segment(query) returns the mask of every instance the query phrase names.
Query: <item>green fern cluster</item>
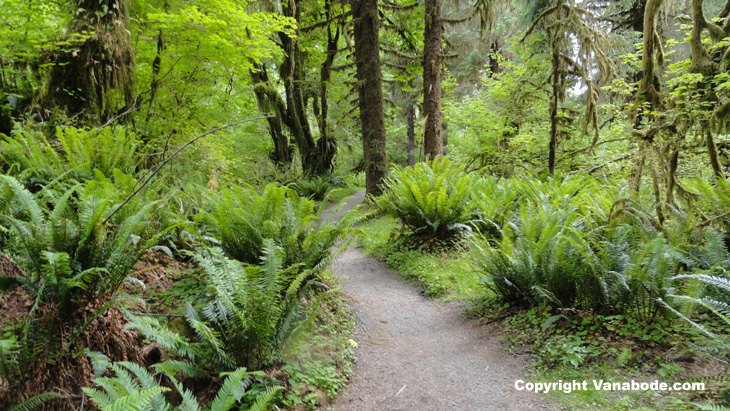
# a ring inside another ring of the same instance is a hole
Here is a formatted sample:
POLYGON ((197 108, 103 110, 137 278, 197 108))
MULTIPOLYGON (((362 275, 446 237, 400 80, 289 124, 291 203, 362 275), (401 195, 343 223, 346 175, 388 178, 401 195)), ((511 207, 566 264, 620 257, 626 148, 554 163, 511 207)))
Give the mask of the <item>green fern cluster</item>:
MULTIPOLYGON (((143 253, 155 244, 163 231, 154 235, 146 221, 158 205, 155 201, 141 205, 142 200, 105 221, 122 201, 116 185, 101 176, 84 184, 76 184, 64 191, 57 192, 48 188, 33 194, 13 177, 2 175, 0 179, 0 226, 10 237, 4 247, 24 269, 25 276, 0 276, 0 291, 6 291, 17 286, 23 286, 35 295, 35 303, 14 338, 16 349, 12 349, 7 340, 0 343, 0 370, 4 378, 12 382, 19 379, 29 366, 41 355, 48 359, 68 352, 86 327, 115 303, 112 298, 143 253), (89 305, 94 300, 97 313, 84 319, 77 315, 78 310, 89 305), (52 315, 44 315, 50 308, 52 315)), ((117 181, 131 178, 118 174, 117 181)), ((132 184, 133 179, 121 184, 132 184)))
POLYGON ((293 190, 272 183, 266 186, 261 194, 251 187, 237 187, 218 193, 213 202, 212 210, 206 216, 221 242, 221 248, 231 257, 247 264, 258 264, 265 253, 264 246, 266 239, 272 239, 283 251, 283 267, 289 267, 299 264, 308 269, 318 270, 327 265, 332 257, 332 248, 352 230, 350 228, 357 218, 355 213, 349 212, 337 220, 331 217, 323 220, 315 209, 314 200, 298 197, 293 190))
POLYGON ((325 176, 319 176, 309 179, 305 179, 299 180, 293 183, 289 184, 289 188, 293 189, 299 196, 318 201, 324 200, 330 188, 331 184, 330 179, 325 176))
MULTIPOLYGON (((93 381, 99 388, 83 387, 84 391, 95 404, 103 411, 153 410, 158 411, 199 411, 203 410, 194 394, 175 378, 175 373, 170 371, 170 364, 165 362, 154 365, 155 375, 151 374, 148 370, 136 364, 127 362, 119 362, 109 365, 115 377, 102 377, 98 375, 93 381), (160 385, 161 377, 165 377, 180 395, 181 399, 179 405, 173 405, 164 394, 172 389, 160 385)), ((227 411, 233 409, 245 409, 251 411, 264 411, 275 394, 282 388, 272 387, 258 395, 253 405, 249 408, 242 408, 240 402, 246 393, 253 378, 266 378, 263 372, 247 372, 245 368, 239 368, 223 375, 225 379, 215 398, 206 409, 210 411, 227 411)))
POLYGON ((0 144, 0 167, 6 174, 13 175, 30 186, 46 184, 55 180, 60 176, 68 176, 79 180, 94 179, 96 169, 105 175, 111 175, 115 169, 127 174, 133 173, 140 157, 137 152, 138 142, 133 134, 122 128, 106 128, 87 130, 69 127, 65 128, 57 127, 54 138, 50 143, 41 132, 20 132, 12 136, 5 136, 0 144))
POLYGON ((0 190, 3 194, 3 199, 0 203, 0 221, 11 234, 12 249, 28 275, 26 279, 16 278, 47 301, 52 301, 61 308, 62 313, 73 312, 73 307, 91 298, 107 298, 117 290, 143 252, 156 243, 156 235, 142 241, 141 235, 150 232, 145 220, 159 204, 152 202, 138 208, 130 207, 128 212, 119 214, 109 221, 104 221, 119 204, 119 194, 116 186, 107 180, 95 180, 75 185, 58 196, 48 190, 34 196, 13 177, 0 176, 0 190), (48 208, 41 201, 50 204, 48 208))
POLYGON ((257 266, 247 266, 238 261, 227 258, 219 249, 210 249, 203 255, 195 255, 196 260, 206 273, 212 299, 199 309, 188 304, 185 317, 189 325, 196 333, 198 342, 192 342, 161 327, 155 320, 142 317, 134 318, 127 328, 136 329, 162 346, 190 359, 203 357, 228 369, 241 365, 257 369, 288 341, 305 317, 305 307, 301 301, 301 294, 315 276, 311 270, 282 269, 282 250, 269 238, 265 243, 261 264, 257 266))
POLYGON ((601 310, 608 301, 609 283, 597 266, 596 261, 597 257, 584 237, 583 222, 576 209, 563 210, 547 203, 538 206, 528 205, 521 207, 520 212, 500 229, 501 238, 497 244, 482 236, 476 236, 472 243, 477 250, 475 264, 485 276, 482 281, 504 300, 524 306, 551 305, 558 307, 573 307, 582 309, 601 310))
POLYGON ((244 267, 241 263, 226 258, 216 250, 211 250, 209 257, 198 256, 198 262, 208 275, 210 288, 214 293, 214 299, 198 312, 189 304, 185 317, 202 342, 214 351, 220 362, 229 367, 239 364, 252 368, 258 367, 272 355, 288 338, 299 323, 303 308, 298 295, 312 274, 307 270, 292 277, 287 271, 281 269, 282 260, 281 251, 271 240, 267 240, 264 249, 264 254, 260 266, 244 267))
POLYGON ((413 168, 396 168, 387 182, 385 192, 376 201, 379 207, 387 213, 401 220, 404 226, 411 230, 416 234, 443 240, 454 238, 464 231, 472 229, 469 225, 477 221, 476 206, 471 196, 473 179, 466 174, 463 169, 445 157, 428 163, 419 163, 413 168))
POLYGON ((730 326, 730 280, 726 268, 730 260, 723 266, 715 266, 706 272, 677 275, 671 278, 680 288, 684 288, 684 293, 676 293, 674 288, 665 298, 681 309, 678 310, 667 304, 666 307, 674 313, 712 338, 716 337, 713 333, 701 324, 690 319, 690 314, 699 308, 705 309, 719 318, 726 326, 730 326))
MULTIPOLYGON (((602 313, 621 313, 643 321, 667 314, 668 307, 664 303, 673 292, 673 280, 679 274, 699 273, 720 266, 727 266, 729 256, 719 232, 710 228, 698 230, 691 215, 668 207, 673 214, 672 219, 661 222, 649 212, 639 196, 636 200, 626 197, 628 187, 618 181, 600 181, 590 178, 577 177, 569 179, 549 179, 545 181, 525 178, 509 180, 509 184, 487 184, 489 194, 498 199, 502 218, 482 218, 499 228, 496 235, 482 232, 471 242, 477 250, 475 264, 487 286, 505 301, 524 306, 549 306, 563 308, 575 308, 602 313), (519 212, 509 212, 509 205, 520 203, 519 212), (613 186, 626 187, 619 191, 606 189, 613 186)), ((698 288, 683 287, 682 295, 697 295, 698 288)), ((481 201, 489 201, 484 195, 481 201)))

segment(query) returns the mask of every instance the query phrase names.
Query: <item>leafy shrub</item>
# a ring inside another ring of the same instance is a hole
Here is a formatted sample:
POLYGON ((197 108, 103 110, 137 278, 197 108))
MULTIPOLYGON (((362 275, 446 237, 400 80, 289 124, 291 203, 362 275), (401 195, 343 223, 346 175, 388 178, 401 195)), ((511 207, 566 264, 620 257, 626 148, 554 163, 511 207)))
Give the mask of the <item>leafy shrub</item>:
MULTIPOLYGON (((690 216, 668 207, 673 212, 672 219, 661 223, 637 200, 620 196, 625 193, 605 190, 604 185, 616 182, 602 182, 589 178, 539 180, 517 179, 511 182, 516 187, 521 205, 520 212, 504 222, 497 235, 481 235, 472 243, 477 251, 476 265, 484 276, 485 284, 504 301, 523 306, 549 305, 561 308, 575 308, 602 313, 624 314, 640 321, 651 321, 666 314, 667 308, 659 302, 666 300, 672 290, 671 278, 681 273, 701 272, 728 263, 728 254, 721 235, 712 229, 696 230, 690 216)), ((498 199, 501 187, 492 185, 490 189, 498 199)), ((685 288, 684 294, 692 294, 696 291, 685 288)))
POLYGON ((692 295, 680 294, 675 294, 673 289, 668 293, 666 302, 662 301, 666 307, 681 318, 709 336, 715 338, 714 334, 702 325, 690 319, 691 313, 699 308, 709 311, 727 325, 730 325, 730 279, 725 268, 720 266, 716 266, 707 272, 676 275, 670 279, 677 283, 692 287, 693 291, 692 295), (680 311, 669 305, 668 301, 684 309, 680 311))
POLYGON ((357 217, 355 213, 348 212, 335 222, 333 213, 324 221, 314 207, 314 201, 297 196, 293 190, 272 183, 266 186, 260 195, 251 187, 235 188, 220 193, 213 202, 213 209, 207 216, 221 242, 222 249, 231 257, 249 264, 258 264, 264 254, 265 239, 272 239, 283 251, 283 267, 289 267, 300 263, 307 269, 321 269, 332 259, 332 249, 338 240, 346 236, 357 217))
POLYGON ((471 185, 473 181, 463 170, 445 157, 443 160, 436 159, 429 163, 419 163, 413 168, 398 168, 393 171, 393 176, 387 181, 385 190, 382 196, 376 200, 379 207, 389 214, 397 218, 415 234, 443 240, 457 237, 462 231, 471 229, 469 225, 475 222, 476 208, 470 196, 471 185))
POLYGON ((476 213, 479 217, 473 224, 482 236, 489 238, 499 238, 501 234, 501 229, 504 225, 517 210, 520 197, 517 180, 499 180, 489 177, 474 181, 471 190, 472 200, 476 209, 476 213))

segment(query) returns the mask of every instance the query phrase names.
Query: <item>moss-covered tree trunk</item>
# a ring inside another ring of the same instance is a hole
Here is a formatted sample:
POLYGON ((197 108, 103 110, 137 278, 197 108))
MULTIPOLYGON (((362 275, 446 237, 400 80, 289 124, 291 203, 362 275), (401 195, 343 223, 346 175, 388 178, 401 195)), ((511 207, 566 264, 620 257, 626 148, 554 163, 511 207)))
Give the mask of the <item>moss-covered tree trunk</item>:
POLYGON ((54 56, 54 65, 48 78, 49 82, 43 104, 50 108, 58 107, 65 110, 68 116, 78 115, 93 124, 105 122, 120 111, 119 102, 123 106, 121 111, 131 108, 134 103, 133 92, 135 76, 135 54, 129 29, 129 0, 81 0, 75 10, 76 14, 69 27, 69 37, 73 34, 92 33, 76 48, 69 51, 63 51, 54 56))
MULTIPOLYGON (((306 115, 302 89, 303 77, 302 66, 302 58, 299 40, 299 33, 292 37, 282 32, 280 38, 285 54, 284 60, 280 66, 279 75, 284 84, 286 105, 286 116, 285 121, 295 144, 298 148, 304 173, 310 175, 314 173, 315 166, 314 162, 316 147, 306 115)), ((297 21, 301 20, 297 0, 289 0, 284 3, 283 9, 285 17, 292 17, 297 21)))
POLYGON ((354 23, 355 55, 358 92, 364 159, 364 165, 366 176, 366 191, 368 195, 379 195, 382 190, 382 184, 387 174, 386 136, 385 132, 382 90, 382 78, 379 45, 379 25, 377 0, 352 0, 351 4, 354 23))
MULTIPOLYGON (((315 113, 317 116, 320 136, 317 141, 316 160, 314 173, 317 175, 323 175, 332 171, 334 164, 334 159, 337 149, 336 141, 331 137, 328 119, 328 87, 330 80, 331 69, 338 51, 338 44, 340 36, 340 24, 336 22, 333 34, 332 23, 327 23, 327 44, 326 57, 320 69, 320 113, 315 113)), ((332 17, 331 12, 331 4, 330 0, 325 0, 325 18, 328 22, 332 17)))
POLYGON ((424 54, 423 59, 423 91, 424 95, 423 114, 425 118, 424 141, 424 152, 427 160, 442 156, 442 137, 441 86, 441 70, 440 65, 442 46, 441 0, 425 0, 424 54))
POLYGON ((656 63, 662 64, 664 58, 659 36, 656 28, 657 20, 663 0, 648 0, 646 4, 643 27, 644 31, 643 45, 642 66, 643 73, 639 88, 638 94, 640 102, 645 103, 649 103, 649 109, 653 110, 660 107, 662 103, 661 100, 659 80, 655 72, 655 67, 656 63))
POLYGON ((289 140, 284 133, 283 128, 284 119, 286 115, 286 106, 279 93, 269 80, 265 64, 254 64, 254 68, 250 73, 258 106, 261 112, 270 116, 267 120, 269 132, 274 145, 274 150, 271 154, 271 158, 274 163, 279 166, 285 166, 290 164, 292 159, 292 151, 289 144, 289 140))
MULTIPOLYGON (((690 38, 691 54, 691 61, 690 72, 702 74, 707 79, 711 78, 718 74, 719 65, 711 59, 706 47, 702 42, 702 36, 705 29, 709 32, 711 39, 716 41, 728 36, 727 31, 722 27, 708 20, 704 13, 704 0, 692 0, 693 25, 690 38)), ((724 180, 725 176, 720 163, 718 151, 713 137, 710 119, 703 119, 700 123, 705 135, 705 141, 711 166, 715 177, 720 180, 724 180)), ((701 99, 708 104, 716 104, 719 100, 714 89, 708 81, 701 99)), ((721 12, 720 19, 728 10, 729 0, 721 12)))
MULTIPOLYGON (((285 54, 283 62, 279 65, 279 73, 285 89, 285 112, 284 121, 299 152, 303 171, 305 175, 322 175, 331 172, 336 151, 336 144, 330 135, 327 116, 328 114, 327 87, 330 77, 330 72, 336 56, 340 33, 339 23, 331 23, 327 28, 327 55, 320 71, 319 99, 316 92, 305 93, 304 57, 302 53, 300 43, 301 34, 298 30, 292 38, 285 33, 280 33, 280 41, 285 54), (307 102, 313 97, 314 114, 317 118, 320 138, 315 141, 309 122, 307 112, 307 102), (331 24, 338 24, 336 31, 332 32, 331 24)), ((298 0, 286 0, 283 9, 283 14, 287 17, 292 17, 299 23, 301 21, 298 0)), ((330 8, 328 0, 326 5, 326 16, 331 16, 330 8)))

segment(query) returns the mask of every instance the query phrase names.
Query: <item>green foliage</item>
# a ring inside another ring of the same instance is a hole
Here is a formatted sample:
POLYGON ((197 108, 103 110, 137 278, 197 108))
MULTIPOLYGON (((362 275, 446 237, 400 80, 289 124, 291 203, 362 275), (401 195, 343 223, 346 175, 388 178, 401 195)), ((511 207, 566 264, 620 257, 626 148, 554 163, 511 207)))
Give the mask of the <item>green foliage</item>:
MULTIPOLYGON (((93 381, 99 388, 93 388, 83 387, 84 391, 95 404, 105 411, 122 410, 146 410, 165 411, 169 410, 194 411, 201 411, 202 409, 191 391, 187 389, 168 372, 164 362, 154 368, 165 370, 154 375, 144 368, 136 364, 128 362, 117 362, 110 365, 115 377, 97 377, 93 381), (182 402, 178 407, 174 407, 163 394, 171 389, 160 385, 159 381, 162 376, 169 378, 172 384, 182 397, 182 402)), ((215 398, 207 410, 214 411, 227 411, 233 409, 246 394, 252 378, 263 378, 265 374, 258 372, 247 372, 245 368, 239 368, 229 373, 224 373, 225 379, 215 398)), ((249 410, 265 410, 273 395, 282 387, 271 387, 262 394, 258 395, 255 404, 249 410)))
POLYGON ((505 54, 515 51, 516 56, 505 58, 499 53, 492 57, 500 60, 500 71, 496 73, 483 70, 484 61, 480 61, 481 76, 475 81, 477 87, 473 87, 463 96, 455 93, 444 100, 444 115, 449 124, 449 156, 460 162, 476 169, 481 169, 493 175, 509 177, 525 171, 539 170, 546 155, 547 144, 542 143, 549 130, 547 111, 547 97, 549 88, 545 74, 549 69, 549 61, 538 58, 529 58, 530 54, 538 52, 542 44, 528 44, 527 49, 512 47, 505 54))
POLYGON ((470 230, 470 224, 475 221, 475 206, 470 197, 470 190, 473 179, 466 175, 462 167, 457 166, 451 159, 435 159, 429 163, 419 163, 413 168, 398 168, 393 171, 392 176, 388 181, 383 195, 376 200, 379 207, 389 214, 400 219, 404 226, 412 230, 414 234, 442 240, 453 239, 463 232, 470 230))
POLYGON ((315 211, 314 201, 297 196, 293 190, 272 183, 266 186, 260 195, 251 187, 236 187, 218 194, 213 200, 212 211, 205 216, 220 239, 222 249, 231 257, 249 264, 258 264, 264 255, 265 240, 270 239, 283 250, 283 267, 290 267, 301 263, 305 268, 318 271, 328 264, 332 257, 331 251, 339 239, 344 238, 350 231, 349 227, 356 221, 357 215, 353 212, 348 212, 335 222, 333 217, 344 202, 326 219, 322 219, 320 212, 315 211))
POLYGON ((195 332, 200 343, 191 345, 187 340, 168 331, 159 331, 159 324, 150 320, 137 321, 131 327, 139 330, 162 345, 190 358, 202 355, 227 368, 243 365, 255 368, 270 359, 275 351, 281 348, 301 324, 306 311, 299 298, 315 275, 311 271, 281 270, 282 255, 280 249, 274 245, 272 240, 267 240, 261 265, 248 267, 237 261, 226 258, 218 249, 211 249, 208 256, 196 256, 197 261, 207 274, 212 300, 199 310, 188 304, 185 316, 190 326, 195 332))
POLYGON ((40 407, 47 402, 54 399, 63 398, 61 394, 53 392, 46 392, 29 398, 21 403, 11 406, 8 411, 30 411, 39 407, 40 407))
POLYGON ((0 167, 10 175, 14 175, 29 187, 37 187, 54 181, 62 176, 75 178, 80 181, 93 179, 97 171, 104 175, 111 176, 116 169, 127 174, 133 173, 140 160, 137 151, 138 142, 134 134, 123 128, 106 127, 99 129, 86 130, 69 127, 63 128, 57 127, 53 141, 48 141, 42 133, 20 131, 12 136, 5 136, 0 144, 0 167))
POLYGON ((480 251, 475 262, 481 272, 488 275, 482 279, 490 289, 505 300, 524 306, 543 304, 555 304, 559 307, 574 307, 582 309, 603 310, 608 304, 608 278, 604 277, 589 244, 584 237, 583 223, 576 209, 563 210, 547 204, 537 205, 527 204, 522 206, 517 217, 504 226, 499 243, 492 249, 489 240, 479 237, 471 243, 480 251))
POLYGON ((693 294, 676 294, 672 293, 667 296, 668 300, 679 305, 684 310, 680 311, 665 304, 671 311, 710 337, 716 337, 712 332, 702 325, 690 319, 688 314, 699 308, 707 310, 713 314, 727 325, 730 325, 730 278, 726 272, 727 261, 712 267, 705 273, 681 274, 670 278, 684 288, 693 290, 693 294))
POLYGON ((483 196, 483 202, 493 197, 498 199, 501 220, 481 231, 487 231, 475 237, 471 244, 477 250, 475 264, 484 277, 485 284, 503 300, 525 307, 543 305, 588 310, 599 313, 621 313, 642 320, 651 320, 666 313, 665 305, 658 302, 666 299, 671 289, 670 278, 681 272, 691 273, 727 263, 728 254, 718 233, 714 230, 694 231, 688 216, 677 212, 674 219, 661 226, 638 202, 619 197, 620 193, 607 193, 607 184, 619 184, 612 181, 600 183, 590 178, 555 179, 544 181, 514 178, 509 185, 487 184, 489 196, 483 196), (519 202, 519 213, 509 213, 510 205, 519 202), (490 231, 490 227, 499 227, 497 235, 490 231), (504 195, 499 190, 511 190, 504 195))
POLYGON ((192 343, 190 339, 175 332, 162 324, 154 317, 141 316, 137 316, 127 313, 129 320, 124 329, 137 330, 144 336, 158 344, 164 349, 174 353, 178 356, 192 360, 196 360, 207 353, 204 349, 192 343))
MULTIPOLYGON (((27 286, 46 301, 54 301, 66 316, 75 308, 94 298, 106 299, 117 290, 141 255, 156 243, 157 236, 149 236, 145 241, 140 237, 147 234, 146 219, 158 204, 152 202, 136 210, 118 214, 108 222, 104 221, 120 203, 120 196, 115 185, 108 180, 90 181, 83 185, 75 185, 58 196, 47 190, 34 196, 13 177, 0 176, 1 190, 8 194, 0 208, 0 217, 11 233, 11 239, 9 243, 18 254, 21 264, 27 268, 27 286), (41 199, 50 203, 50 209, 46 211, 41 199)), ((122 180, 124 176, 119 174, 117 179, 122 180)))
POLYGON ((318 176, 308 180, 303 179, 289 185, 290 188, 296 191, 299 196, 302 197, 317 201, 322 201, 325 197, 330 188, 330 181, 328 177, 324 176, 318 176))
POLYGON ((89 324, 117 303, 114 296, 133 269, 134 265, 147 250, 156 243, 163 231, 153 235, 148 221, 158 203, 153 201, 141 206, 141 199, 130 202, 130 206, 105 221, 121 203, 123 195, 118 188, 134 183, 134 179, 117 172, 115 178, 117 185, 97 174, 98 180, 90 180, 59 192, 47 187, 33 195, 13 177, 0 175, 0 190, 3 194, 0 204, 0 222, 8 235, 8 242, 2 245, 14 258, 24 270, 24 276, 0 276, 2 287, 13 287, 20 284, 34 295, 34 303, 29 312, 13 330, 11 339, 2 341, 0 351, 0 372, 13 386, 30 373, 29 369, 38 360, 52 361, 71 354, 84 331, 89 324), (79 310, 89 307, 92 311, 79 316, 79 310))
POLYGON ((14 336, 11 338, 6 338, 0 339, 0 378, 11 381, 17 372, 18 362, 17 357, 19 345, 17 340, 14 336))

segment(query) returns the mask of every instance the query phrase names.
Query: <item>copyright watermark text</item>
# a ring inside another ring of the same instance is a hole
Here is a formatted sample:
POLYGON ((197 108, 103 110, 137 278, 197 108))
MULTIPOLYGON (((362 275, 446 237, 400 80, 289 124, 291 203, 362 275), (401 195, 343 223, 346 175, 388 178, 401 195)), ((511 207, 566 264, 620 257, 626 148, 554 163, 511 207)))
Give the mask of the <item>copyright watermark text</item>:
POLYGON ((537 393, 548 393, 552 391, 560 391, 567 394, 576 391, 586 391, 590 389, 598 391, 696 391, 705 390, 705 383, 701 382, 678 382, 670 383, 657 380, 651 381, 633 381, 611 382, 603 380, 578 380, 566 381, 560 380, 556 382, 527 382, 523 380, 517 380, 514 385, 515 389, 519 391, 525 390, 537 393))

